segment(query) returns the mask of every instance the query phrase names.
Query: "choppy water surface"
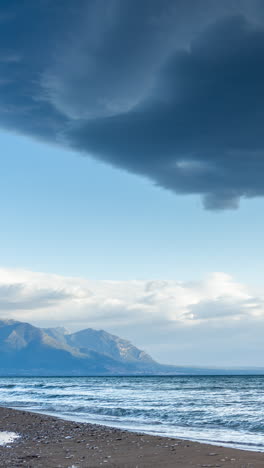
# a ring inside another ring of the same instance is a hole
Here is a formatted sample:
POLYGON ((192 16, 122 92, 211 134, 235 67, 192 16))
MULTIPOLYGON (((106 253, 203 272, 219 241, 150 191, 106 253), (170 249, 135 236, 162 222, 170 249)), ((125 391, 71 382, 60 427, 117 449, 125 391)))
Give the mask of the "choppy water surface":
POLYGON ((49 378, 0 378, 0 405, 55 415, 63 418, 114 426, 137 431, 170 436, 254 450, 264 451, 264 376, 236 376, 182 377, 89 377, 49 378))

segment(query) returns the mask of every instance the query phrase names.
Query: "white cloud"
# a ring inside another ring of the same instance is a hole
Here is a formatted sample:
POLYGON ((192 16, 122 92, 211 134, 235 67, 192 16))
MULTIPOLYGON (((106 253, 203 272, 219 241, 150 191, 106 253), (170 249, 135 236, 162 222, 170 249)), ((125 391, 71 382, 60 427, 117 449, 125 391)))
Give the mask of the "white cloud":
POLYGON ((262 298, 257 298, 253 296, 245 285, 235 282, 231 276, 223 273, 214 273, 210 275, 204 281, 186 283, 175 281, 96 281, 81 278, 67 277, 51 274, 38 273, 24 270, 1 268, 0 273, 0 309, 2 313, 11 309, 13 316, 23 319, 40 320, 46 320, 50 317, 55 320, 71 321, 76 327, 79 322, 100 320, 100 316, 107 317, 108 323, 115 322, 116 318, 124 323, 132 321, 132 313, 140 312, 141 319, 152 320, 178 321, 186 324, 202 320, 211 320, 225 316, 233 317, 239 315, 245 315, 252 316, 264 313, 262 298))
POLYGON ((0 268, 0 313, 2 317, 28 321, 39 326, 54 326, 63 325, 72 330, 88 327, 101 328, 130 339, 137 345, 143 347, 159 359, 176 363, 185 363, 210 364, 211 360, 223 364, 225 354, 230 361, 230 350, 237 349, 233 357, 236 364, 246 362, 240 347, 243 340, 245 350, 250 351, 247 347, 256 347, 254 356, 258 356, 260 366, 263 339, 253 345, 253 335, 257 336, 264 323, 264 296, 254 294, 247 286, 237 282, 230 276, 224 273, 213 273, 203 280, 195 282, 165 281, 94 281, 88 279, 33 272, 24 270, 0 268))

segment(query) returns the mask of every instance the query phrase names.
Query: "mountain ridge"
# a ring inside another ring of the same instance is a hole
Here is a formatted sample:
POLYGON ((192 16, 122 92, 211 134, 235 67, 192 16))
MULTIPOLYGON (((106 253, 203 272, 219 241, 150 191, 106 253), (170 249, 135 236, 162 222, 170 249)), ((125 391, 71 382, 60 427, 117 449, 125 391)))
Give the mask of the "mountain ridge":
POLYGON ((72 334, 61 327, 55 328, 38 328, 28 323, 11 320, 0 320, 0 376, 7 373, 16 375, 39 374, 52 375, 57 374, 90 375, 135 374, 150 373, 156 370, 159 365, 146 353, 132 345, 129 341, 125 340, 101 330, 94 330, 90 328, 72 334))
POLYGON ((103 375, 107 376, 120 375, 227 375, 264 374, 264 368, 249 368, 231 369, 208 368, 185 366, 176 366, 160 364, 144 351, 136 347, 129 341, 102 330, 96 330, 89 328, 72 333, 62 327, 52 328, 40 328, 25 322, 0 318, 0 376, 76 376, 103 375))

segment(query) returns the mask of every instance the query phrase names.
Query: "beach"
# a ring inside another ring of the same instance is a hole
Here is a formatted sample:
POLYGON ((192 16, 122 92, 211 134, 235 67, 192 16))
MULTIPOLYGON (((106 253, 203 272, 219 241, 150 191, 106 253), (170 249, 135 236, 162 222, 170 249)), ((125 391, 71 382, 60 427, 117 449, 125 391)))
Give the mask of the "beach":
POLYGON ((180 467, 184 468, 203 467, 264 468, 264 453, 247 451, 204 444, 171 438, 135 433, 99 425, 69 421, 50 416, 6 408, 0 408, 0 431, 16 432, 20 437, 12 443, 0 447, 0 466, 4 468, 18 467, 67 468, 88 468, 104 466, 115 468, 146 468, 157 467, 165 468, 180 467))

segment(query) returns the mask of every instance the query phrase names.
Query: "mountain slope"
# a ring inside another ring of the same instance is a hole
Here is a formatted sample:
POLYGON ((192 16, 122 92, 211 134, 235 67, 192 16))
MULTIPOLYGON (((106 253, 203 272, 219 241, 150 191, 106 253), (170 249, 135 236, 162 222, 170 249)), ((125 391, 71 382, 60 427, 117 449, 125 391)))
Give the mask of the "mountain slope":
POLYGON ((132 345, 129 341, 125 340, 101 330, 86 329, 75 333, 70 333, 63 328, 53 328, 41 329, 32 325, 12 320, 0 320, 0 376, 15 375, 47 376, 112 375, 197 375, 264 374, 264 369, 211 369, 162 365, 153 360, 148 354, 132 345))
POLYGON ((154 362, 152 358, 143 351, 138 349, 129 342, 114 335, 112 335, 102 330, 94 330, 89 328, 69 335, 65 335, 66 340, 69 345, 79 348, 81 351, 85 352, 91 350, 104 354, 122 362, 127 362, 142 364, 153 364, 154 362))
POLYGON ((24 375, 92 375, 152 373, 157 365, 147 354, 133 346, 130 342, 126 341, 102 331, 97 331, 90 329, 70 334, 63 328, 47 329, 40 329, 29 324, 10 320, 1 320, 0 325, 0 374, 5 375, 9 374, 24 375))

